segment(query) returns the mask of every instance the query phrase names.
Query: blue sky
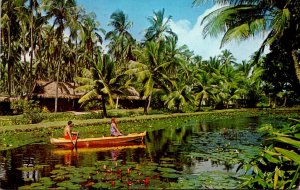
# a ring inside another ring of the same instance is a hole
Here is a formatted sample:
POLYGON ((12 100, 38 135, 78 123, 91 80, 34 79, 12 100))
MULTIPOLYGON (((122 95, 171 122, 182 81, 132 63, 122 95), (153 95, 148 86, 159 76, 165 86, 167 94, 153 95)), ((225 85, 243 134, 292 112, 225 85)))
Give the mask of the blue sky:
POLYGON ((242 42, 233 42, 227 45, 222 49, 219 48, 220 44, 221 36, 214 38, 206 37, 208 38, 203 39, 202 33, 203 26, 200 25, 202 18, 208 13, 218 7, 217 5, 207 4, 203 6, 192 7, 192 0, 77 0, 77 5, 84 7, 87 12, 94 12, 96 15, 101 27, 108 31, 112 28, 107 26, 110 19, 110 15, 117 10, 121 10, 128 15, 128 19, 133 22, 133 26, 130 31, 134 38, 138 40, 142 39, 145 29, 150 26, 147 18, 153 16, 153 11, 165 9, 165 17, 172 16, 172 20, 170 24, 171 28, 178 36, 178 42, 180 46, 186 44, 195 54, 200 55, 205 59, 207 59, 211 56, 219 55, 222 50, 225 49, 229 49, 237 59, 239 61, 249 58, 259 47, 262 42, 263 36, 256 36, 255 38, 242 42))

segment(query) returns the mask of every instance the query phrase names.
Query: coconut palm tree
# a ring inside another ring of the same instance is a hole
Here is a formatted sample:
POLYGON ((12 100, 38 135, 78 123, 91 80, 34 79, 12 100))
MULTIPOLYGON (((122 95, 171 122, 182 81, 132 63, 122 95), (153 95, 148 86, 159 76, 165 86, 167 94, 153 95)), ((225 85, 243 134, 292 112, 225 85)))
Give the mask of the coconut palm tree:
POLYGON ((173 84, 174 86, 174 81, 171 80, 166 73, 166 68, 170 66, 171 62, 166 59, 165 52, 165 44, 163 41, 157 42, 152 41, 148 41, 142 49, 138 49, 133 52, 136 57, 137 57, 137 61, 130 61, 129 69, 124 73, 132 77, 126 82, 125 86, 131 85, 135 82, 137 82, 144 85, 143 86, 141 91, 141 95, 146 97, 147 101, 145 103, 144 109, 144 113, 147 114, 151 101, 151 96, 157 91, 163 89, 168 90, 173 84))
POLYGON ((55 112, 57 112, 58 96, 58 85, 60 73, 61 66, 63 61, 62 59, 63 45, 63 35, 67 25, 69 16, 68 15, 71 11, 70 9, 76 6, 76 4, 75 0, 64 0, 58 1, 46 0, 42 0, 42 3, 47 15, 54 17, 54 19, 52 28, 54 28, 54 26, 57 26, 55 30, 57 35, 57 37, 59 40, 59 46, 57 47, 59 50, 59 55, 57 58, 57 62, 56 83, 56 88, 55 107, 55 112))
POLYGON ((235 65, 236 64, 235 60, 236 62, 236 59, 230 51, 226 49, 227 50, 223 50, 219 56, 220 61, 222 65, 231 66, 231 65, 235 65))
POLYGON ((170 25, 169 26, 172 17, 170 16, 166 19, 164 18, 164 14, 165 10, 163 9, 156 12, 154 12, 154 16, 153 17, 149 17, 148 20, 150 23, 150 28, 149 26, 146 30, 146 34, 145 35, 146 41, 150 41, 152 40, 156 41, 165 40, 166 36, 172 35, 170 36, 176 36, 176 34, 171 30, 170 25))
POLYGON ((133 24, 132 22, 128 20, 128 16, 122 11, 118 10, 113 13, 110 17, 110 21, 108 25, 113 27, 113 30, 108 32, 106 35, 105 39, 110 39, 114 45, 110 45, 109 48, 110 48, 110 52, 114 52, 115 60, 120 60, 121 63, 124 63, 126 58, 128 57, 129 50, 125 47, 129 45, 130 45, 133 40, 133 38, 129 31, 133 24))
POLYGON ((202 110, 201 109, 201 106, 204 100, 207 106, 207 104, 209 99, 212 94, 212 88, 213 88, 211 84, 213 79, 210 74, 204 71, 195 70, 193 78, 194 82, 193 80, 192 90, 195 96, 195 101, 198 101, 198 111, 202 110))
POLYGON ((190 86, 188 86, 185 82, 181 81, 177 81, 173 87, 172 85, 171 91, 167 92, 167 94, 162 96, 162 99, 165 103, 169 109, 176 108, 176 112, 179 112, 183 110, 188 103, 193 103, 193 99, 194 99, 192 95, 190 86))
POLYGON ((83 54, 85 62, 87 67, 93 66, 93 62, 97 62, 98 51, 101 47, 100 44, 102 44, 103 40, 101 34, 103 34, 106 32, 102 29, 98 27, 100 27, 100 23, 95 20, 96 16, 93 12, 89 14, 85 14, 82 21, 82 30, 80 33, 80 38, 82 39, 81 44, 86 50, 86 54, 83 54))
POLYGON ((100 95, 104 117, 107 117, 106 104, 108 101, 110 105, 113 105, 114 103, 112 95, 112 91, 113 87, 111 84, 111 80, 113 80, 115 76, 115 64, 108 55, 104 54, 103 56, 99 55, 98 57, 98 61, 92 66, 90 70, 84 68, 82 73, 83 77, 77 77, 74 79, 82 85, 75 90, 80 91, 86 92, 84 93, 86 94, 80 98, 79 103, 83 103, 87 102, 96 98, 100 95))
MULTIPOLYGON (((290 43, 288 43, 291 59, 298 79, 300 82, 300 76, 299 55, 298 51, 300 47, 299 43, 295 43, 299 37, 297 37, 300 32, 298 25, 300 21, 299 12, 300 4, 298 0, 275 0, 271 1, 261 0, 254 1, 250 0, 215 0, 212 2, 222 4, 222 7, 205 16, 202 23, 205 23, 203 32, 204 36, 210 35, 213 36, 224 33, 221 43, 221 46, 232 40, 244 40, 261 33, 268 33, 259 51, 262 53, 266 45, 272 45, 276 40, 280 40, 285 34, 289 34, 290 43)), ((208 2, 208 0, 195 0, 192 2, 196 5, 208 2)))
POLYGON ((19 42, 21 29, 19 20, 18 13, 19 12, 13 11, 24 4, 20 1, 13 1, 5 0, 1 2, 2 4, 1 9, 2 7, 2 15, 1 22, 2 26, 1 31, 1 36, 2 40, 1 41, 2 50, 2 58, 1 60, 4 65, 4 68, 7 68, 6 73, 7 71, 7 82, 5 82, 6 86, 7 86, 6 91, 10 97, 12 94, 13 88, 14 66, 16 62, 20 60, 19 45, 18 40, 19 42))

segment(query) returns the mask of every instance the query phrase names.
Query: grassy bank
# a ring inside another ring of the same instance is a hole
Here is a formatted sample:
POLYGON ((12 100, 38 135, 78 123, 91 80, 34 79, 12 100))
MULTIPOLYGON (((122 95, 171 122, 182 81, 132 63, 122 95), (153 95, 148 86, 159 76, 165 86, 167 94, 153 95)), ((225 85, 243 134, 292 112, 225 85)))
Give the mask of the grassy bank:
MULTIPOLYGON (((205 112, 181 113, 168 113, 162 114, 142 115, 142 110, 113 110, 109 111, 110 116, 118 117, 118 121, 121 123, 126 122, 132 122, 152 120, 158 120, 170 118, 175 117, 194 117, 194 116, 206 118, 230 117, 237 115, 248 116, 254 116, 269 115, 281 113, 291 113, 300 114, 300 107, 298 108, 282 108, 265 110, 255 109, 239 109, 217 110, 205 112)), ((16 125, 12 125, 0 126, 0 134, 7 131, 26 132, 47 128, 60 128, 66 125, 67 120, 71 120, 75 123, 76 127, 85 126, 92 126, 106 124, 110 122, 110 118, 92 119, 85 119, 82 115, 84 114, 74 113, 67 113, 72 115, 67 117, 63 120, 47 121, 47 120, 37 124, 16 125)), ((0 119, 6 119, 2 116, 0 119)), ((11 116, 7 116, 8 119, 11 116)))
MULTIPOLYGON (((234 122, 240 118, 258 116, 268 116, 268 118, 275 117, 274 120, 285 118, 292 116, 294 118, 299 118, 300 108, 294 108, 290 109, 263 110, 255 109, 242 109, 216 110, 207 112, 185 113, 178 113, 143 115, 139 115, 137 111, 133 115, 121 117, 118 111, 126 112, 134 112, 131 110, 117 110, 118 114, 119 129, 125 134, 136 132, 149 131, 147 132, 171 127, 178 128, 183 126, 191 120, 209 120, 230 119, 234 122)), ((0 126, 0 151, 15 148, 26 145, 36 143, 49 143, 49 137, 61 137, 63 129, 67 122, 66 118, 64 120, 46 121, 37 124, 19 125, 12 125, 0 126)), ((109 135, 109 126, 110 120, 109 118, 97 119, 82 119, 82 113, 72 113, 67 119, 72 119, 75 125, 74 130, 80 132, 80 137, 85 138, 90 137, 105 136, 109 135)), ((110 110, 115 112, 115 110, 110 110)))

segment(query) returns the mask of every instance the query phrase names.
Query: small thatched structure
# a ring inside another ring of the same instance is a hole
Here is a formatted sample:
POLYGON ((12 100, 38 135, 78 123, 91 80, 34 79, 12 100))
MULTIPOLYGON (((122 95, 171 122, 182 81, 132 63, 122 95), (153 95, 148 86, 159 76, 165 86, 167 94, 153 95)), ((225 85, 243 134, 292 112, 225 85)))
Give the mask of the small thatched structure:
MULTIPOLYGON (((75 83, 67 82, 59 82, 58 85, 59 86, 58 91, 58 111, 80 111, 82 108, 78 101, 84 94, 83 92, 79 92, 74 90, 78 87, 75 83)), ((40 102, 41 107, 45 107, 52 112, 54 110, 56 93, 56 81, 45 81, 37 80, 33 88, 32 94, 32 98, 40 102)), ((113 98, 121 107, 126 108, 134 108, 143 107, 145 98, 141 98, 138 92, 133 88, 131 87, 125 90, 125 95, 121 95, 113 94, 113 98)), ((101 96, 98 96, 99 101, 101 98, 101 96)))
MULTIPOLYGON (((50 81, 52 82, 37 80, 33 88, 32 95, 39 98, 55 98, 56 96, 56 82, 54 81, 50 81)), ((58 85, 58 98, 67 99, 76 99, 80 98, 83 94, 84 93, 79 93, 75 91, 76 85, 75 87, 75 83, 67 82, 59 82, 58 85)))
MULTIPOLYGON (((78 100, 82 97, 83 93, 79 93, 75 91, 76 85, 75 87, 75 83, 67 82, 59 82, 58 85, 58 111, 79 110, 81 109, 78 100)), ((48 110, 53 111, 55 106, 56 88, 56 81, 47 81, 37 80, 35 84, 34 85, 32 92, 32 98, 39 101, 41 107, 46 107, 48 110)))

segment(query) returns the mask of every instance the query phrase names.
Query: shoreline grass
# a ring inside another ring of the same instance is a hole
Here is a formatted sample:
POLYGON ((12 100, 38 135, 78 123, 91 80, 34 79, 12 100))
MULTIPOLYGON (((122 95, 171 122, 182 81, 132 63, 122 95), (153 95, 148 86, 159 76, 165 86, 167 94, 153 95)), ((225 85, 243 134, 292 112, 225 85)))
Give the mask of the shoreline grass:
MULTIPOLYGON (((243 109, 238 109, 216 110, 203 112, 181 113, 165 113, 161 114, 143 115, 136 115, 124 117, 118 117, 118 122, 122 123, 125 122, 135 122, 139 120, 143 121, 150 120, 155 120, 166 119, 174 117, 184 117, 199 116, 208 117, 206 116, 215 117, 229 115, 233 116, 242 113, 249 116, 256 116, 272 114, 276 114, 282 112, 300 113, 300 107, 296 107, 294 108, 279 108, 273 109, 263 110, 256 108, 251 109, 247 108, 247 109, 241 108, 243 109)), ((60 128, 66 125, 67 120, 59 121, 50 121, 38 123, 37 124, 15 125, 0 126, 0 133, 7 132, 5 131, 28 132, 45 128, 60 128)), ((77 127, 84 126, 92 126, 97 125, 106 124, 110 122, 110 118, 90 119, 77 119, 74 117, 73 121, 77 127)), ((127 110, 128 112, 132 112, 132 110, 127 110)), ((6 117, 1 117, 2 119, 6 117)), ((114 111, 116 110, 111 110, 114 111)))

